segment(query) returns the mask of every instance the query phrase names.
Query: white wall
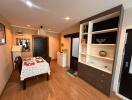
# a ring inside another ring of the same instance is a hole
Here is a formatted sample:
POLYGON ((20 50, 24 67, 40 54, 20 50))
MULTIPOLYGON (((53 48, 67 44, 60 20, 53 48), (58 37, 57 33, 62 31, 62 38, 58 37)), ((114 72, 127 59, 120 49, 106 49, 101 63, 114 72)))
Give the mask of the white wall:
POLYGON ((61 51, 64 50, 66 50, 67 56, 67 66, 70 67, 70 60, 71 48, 70 50, 71 46, 71 38, 64 38, 64 34, 62 34, 61 37, 61 43, 65 44, 63 45, 65 46, 61 47, 61 51))
POLYGON ((12 33, 10 25, 7 21, 6 19, 1 16, 0 17, 0 23, 4 24, 5 25, 6 35, 6 45, 0 45, 0 96, 8 80, 9 79, 13 69, 12 62, 11 52, 12 40, 12 33))
MULTIPOLYGON (((117 63, 115 73, 114 82, 113 87, 113 91, 116 91, 114 92, 118 93, 119 83, 119 77, 121 69, 122 61, 123 60, 122 57, 124 45, 124 42, 126 34, 124 33, 126 33, 126 29, 127 29, 131 28, 132 30, 132 6, 131 4, 131 8, 129 5, 130 8, 125 9, 124 11, 124 15, 122 29, 120 40, 119 49, 117 59, 117 63)), ((132 4, 132 1, 131 3, 132 4)))
POLYGON ((49 37, 49 56, 53 58, 51 59, 57 59, 57 53, 59 50, 59 45, 60 47, 59 42, 60 42, 59 39, 59 35, 55 34, 50 34, 49 37))

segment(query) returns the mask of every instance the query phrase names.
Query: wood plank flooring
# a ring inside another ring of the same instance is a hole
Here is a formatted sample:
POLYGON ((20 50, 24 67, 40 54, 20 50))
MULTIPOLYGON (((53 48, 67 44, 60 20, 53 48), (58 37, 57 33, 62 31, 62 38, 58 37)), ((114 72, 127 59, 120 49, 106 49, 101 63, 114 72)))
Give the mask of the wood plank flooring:
POLYGON ((14 71, 1 97, 0 96, 0 100, 120 100, 119 98, 114 95, 113 95, 110 97, 108 97, 103 94, 90 85, 88 84, 84 81, 77 77, 77 78, 72 77, 66 73, 66 69, 61 68, 61 66, 57 65, 56 61, 52 61, 51 66, 51 73, 50 80, 48 81, 46 80, 46 76, 41 76, 37 78, 33 78, 33 79, 28 81, 26 90, 24 90, 23 91, 21 82, 19 80, 19 74, 17 70, 14 71))

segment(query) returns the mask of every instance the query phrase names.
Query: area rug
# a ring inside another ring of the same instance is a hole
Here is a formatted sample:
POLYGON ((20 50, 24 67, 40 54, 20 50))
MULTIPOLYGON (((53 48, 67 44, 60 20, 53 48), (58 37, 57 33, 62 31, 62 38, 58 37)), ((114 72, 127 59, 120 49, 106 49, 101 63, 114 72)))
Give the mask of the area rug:
POLYGON ((68 69, 67 72, 67 74, 71 76, 71 77, 75 77, 74 78, 78 76, 76 71, 71 70, 73 69, 68 69))

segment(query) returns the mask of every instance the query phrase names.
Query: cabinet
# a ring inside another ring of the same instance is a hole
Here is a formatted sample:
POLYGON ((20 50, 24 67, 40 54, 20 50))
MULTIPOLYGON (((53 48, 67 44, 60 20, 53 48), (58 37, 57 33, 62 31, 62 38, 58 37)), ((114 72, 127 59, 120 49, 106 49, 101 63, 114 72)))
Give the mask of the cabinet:
POLYGON ((63 67, 66 67, 67 65, 67 60, 65 59, 67 59, 66 55, 67 57, 66 53, 57 52, 57 64, 63 67))
POLYGON ((94 87, 99 89, 99 90, 103 92, 107 95, 111 95, 109 93, 110 87, 112 76, 110 74, 106 73, 103 71, 101 71, 93 67, 80 63, 78 63, 79 69, 78 68, 79 71, 79 75, 78 73, 79 77, 80 77, 86 81, 87 82, 94 86, 94 87))
POLYGON ((113 71, 113 67, 115 62, 115 56, 116 50, 119 34, 120 27, 121 21, 122 6, 118 6, 102 13, 91 17, 82 21, 81 20, 80 29, 80 35, 79 54, 78 66, 79 68, 78 73, 79 77, 83 79, 94 86, 94 87, 98 89, 104 93, 109 96, 110 95, 111 83, 113 71), (86 30, 87 28, 87 32, 86 30))

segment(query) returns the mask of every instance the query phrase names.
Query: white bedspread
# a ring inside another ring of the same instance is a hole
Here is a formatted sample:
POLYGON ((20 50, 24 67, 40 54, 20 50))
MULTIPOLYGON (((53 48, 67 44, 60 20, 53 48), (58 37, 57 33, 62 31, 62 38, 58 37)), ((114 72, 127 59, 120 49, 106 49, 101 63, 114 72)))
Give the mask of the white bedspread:
POLYGON ((47 73, 50 75, 50 67, 48 63, 49 62, 43 61, 45 62, 37 63, 35 59, 36 58, 32 59, 33 62, 34 60, 35 64, 31 66, 28 66, 24 65, 24 62, 27 62, 25 61, 23 61, 23 63, 20 77, 21 81, 22 81, 27 78, 42 74, 47 73))

